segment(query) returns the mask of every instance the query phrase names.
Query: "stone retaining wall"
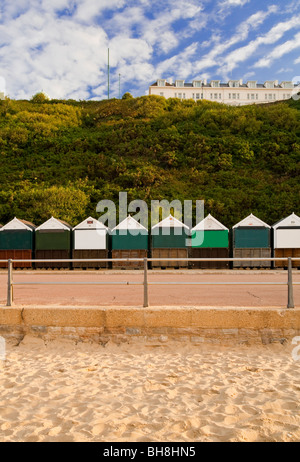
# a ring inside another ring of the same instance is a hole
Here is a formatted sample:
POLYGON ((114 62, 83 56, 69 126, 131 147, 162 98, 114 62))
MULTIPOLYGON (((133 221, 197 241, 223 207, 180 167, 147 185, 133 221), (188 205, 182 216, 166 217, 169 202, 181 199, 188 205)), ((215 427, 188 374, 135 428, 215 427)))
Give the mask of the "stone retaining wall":
POLYGON ((0 308, 0 335, 10 342, 17 344, 27 335, 43 338, 45 342, 50 342, 58 338, 68 339, 77 342, 95 342, 104 346, 109 341, 117 344, 130 343, 140 343, 152 345, 162 345, 172 341, 197 345, 208 343, 213 344, 267 344, 276 342, 283 343, 300 334, 300 309, 245 308, 179 307, 154 307, 148 308, 134 307, 12 307, 10 308, 0 308))

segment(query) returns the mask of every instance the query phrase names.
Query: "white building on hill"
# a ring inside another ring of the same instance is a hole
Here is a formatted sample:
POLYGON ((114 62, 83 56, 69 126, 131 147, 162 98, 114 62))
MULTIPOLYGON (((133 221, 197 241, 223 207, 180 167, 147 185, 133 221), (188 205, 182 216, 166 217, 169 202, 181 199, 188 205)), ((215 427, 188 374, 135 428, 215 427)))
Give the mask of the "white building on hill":
POLYGON ((278 80, 272 81, 267 81, 263 84, 260 84, 255 81, 248 81, 244 84, 242 80, 231 80, 227 83, 223 83, 219 80, 212 80, 208 83, 206 79, 200 80, 193 80, 192 83, 187 83, 183 80, 176 80, 175 83, 169 83, 164 79, 159 79, 153 84, 149 86, 149 95, 158 95, 167 98, 192 99, 196 101, 201 100, 207 100, 236 106, 240 105, 268 103, 280 100, 285 100, 290 99, 295 92, 296 85, 289 81, 284 81, 279 84, 278 80))

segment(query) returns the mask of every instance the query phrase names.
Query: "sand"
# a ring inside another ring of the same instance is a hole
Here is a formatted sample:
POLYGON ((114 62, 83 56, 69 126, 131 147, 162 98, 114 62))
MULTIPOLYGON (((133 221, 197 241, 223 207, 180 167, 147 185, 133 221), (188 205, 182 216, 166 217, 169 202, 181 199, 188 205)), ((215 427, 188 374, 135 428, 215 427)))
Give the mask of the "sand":
POLYGON ((200 347, 170 344, 159 347, 150 347, 138 345, 113 345, 108 343, 105 347, 95 344, 73 343, 68 340, 60 339, 46 345, 42 339, 26 336, 18 346, 7 345, 6 360, 0 362, 0 441, 5 442, 262 442, 291 442, 300 441, 300 359, 292 357, 293 345, 230 346, 226 347, 204 345, 200 347))

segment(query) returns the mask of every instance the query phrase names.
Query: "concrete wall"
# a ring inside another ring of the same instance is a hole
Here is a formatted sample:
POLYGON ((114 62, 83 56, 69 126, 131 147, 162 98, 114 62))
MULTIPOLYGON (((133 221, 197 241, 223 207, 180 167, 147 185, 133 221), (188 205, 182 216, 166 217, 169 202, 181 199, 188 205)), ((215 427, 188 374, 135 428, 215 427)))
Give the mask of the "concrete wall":
POLYGON ((42 338, 47 342, 60 338, 67 338, 76 342, 95 342, 104 345, 109 341, 119 344, 126 343, 139 343, 160 345, 171 341, 188 343, 196 345, 205 343, 228 344, 265 344, 277 342, 284 343, 293 337, 300 334, 300 309, 248 308, 238 308, 154 307, 149 308, 135 307, 78 307, 13 307, 0 309, 0 335, 17 345, 27 334, 42 338))

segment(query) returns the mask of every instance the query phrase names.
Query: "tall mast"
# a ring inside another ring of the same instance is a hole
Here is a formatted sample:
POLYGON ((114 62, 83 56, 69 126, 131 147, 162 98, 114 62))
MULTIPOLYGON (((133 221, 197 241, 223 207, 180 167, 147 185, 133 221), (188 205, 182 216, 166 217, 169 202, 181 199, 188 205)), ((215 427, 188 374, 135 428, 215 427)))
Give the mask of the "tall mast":
POLYGON ((110 91, 109 84, 110 86, 109 77, 110 68, 109 65, 109 47, 108 50, 108 100, 109 98, 109 89, 110 91))

